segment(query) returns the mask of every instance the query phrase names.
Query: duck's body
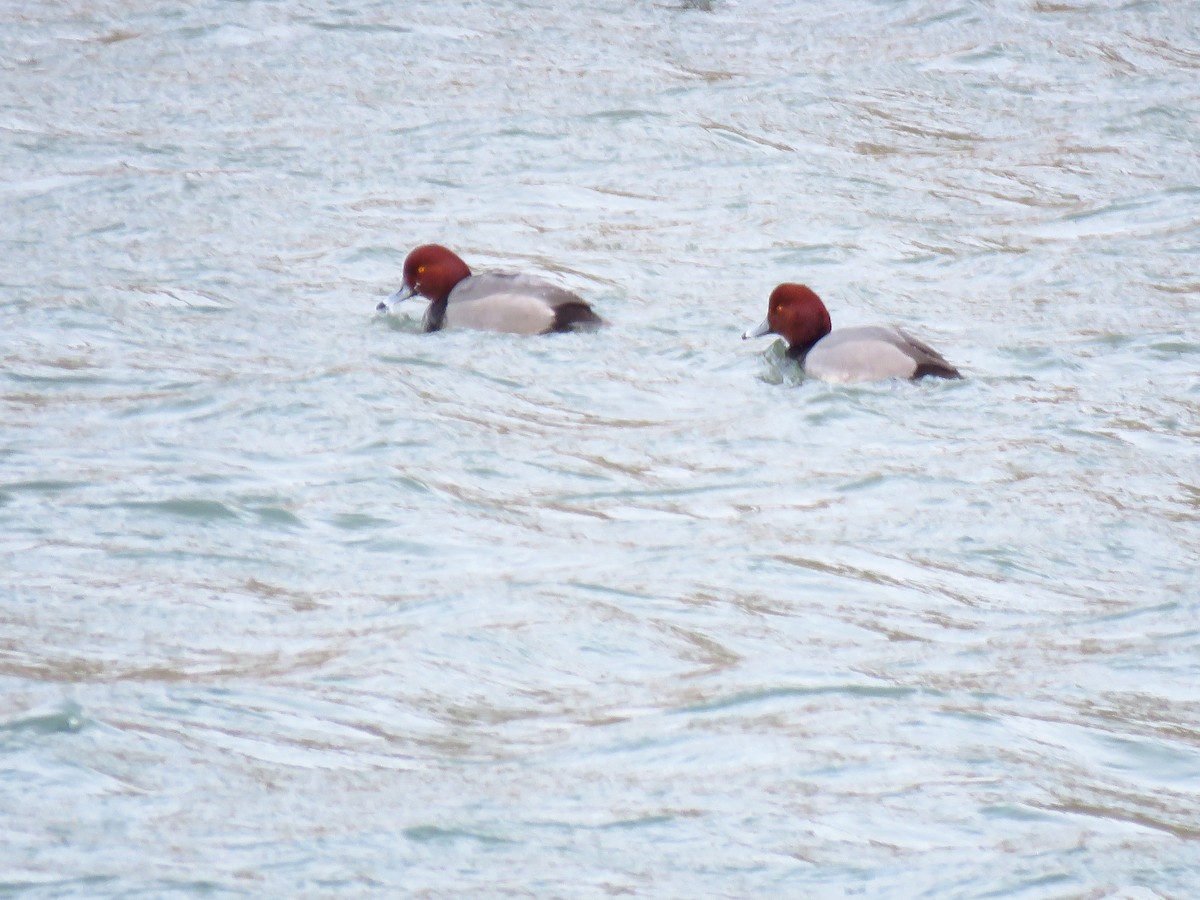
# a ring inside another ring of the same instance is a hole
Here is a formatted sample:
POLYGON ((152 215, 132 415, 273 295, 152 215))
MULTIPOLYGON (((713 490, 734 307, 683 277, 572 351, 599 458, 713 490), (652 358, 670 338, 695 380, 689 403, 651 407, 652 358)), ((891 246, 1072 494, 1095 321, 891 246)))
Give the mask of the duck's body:
POLYGON ((425 330, 432 332, 444 327, 500 331, 524 334, 541 334, 568 330, 577 325, 599 325, 602 321, 578 295, 544 280, 519 273, 484 273, 463 279, 453 288, 445 301, 431 303, 425 314, 425 330))
POLYGON ((821 380, 834 383, 850 383, 881 380, 891 378, 915 379, 931 376, 954 379, 961 378, 960 373, 938 352, 900 329, 889 326, 862 326, 832 330, 828 310, 818 296, 803 284, 782 284, 771 294, 767 319, 756 328, 746 331, 744 339, 772 333, 780 335, 788 342, 788 355, 798 360, 806 373, 821 380))
POLYGON ((862 326, 833 330, 806 351, 795 353, 789 347, 789 354, 800 361, 806 373, 824 381, 836 383, 881 380, 889 378, 917 379, 927 375, 957 379, 961 375, 939 353, 900 329, 888 326, 862 326))
POLYGON ((597 327, 604 322, 582 298, 572 292, 537 277, 516 273, 483 273, 475 276, 457 255, 441 245, 424 245, 413 250, 405 260, 403 287, 378 306, 382 310, 389 310, 395 304, 418 294, 431 300, 424 317, 425 331, 432 332, 447 328, 464 328, 530 335, 597 327))

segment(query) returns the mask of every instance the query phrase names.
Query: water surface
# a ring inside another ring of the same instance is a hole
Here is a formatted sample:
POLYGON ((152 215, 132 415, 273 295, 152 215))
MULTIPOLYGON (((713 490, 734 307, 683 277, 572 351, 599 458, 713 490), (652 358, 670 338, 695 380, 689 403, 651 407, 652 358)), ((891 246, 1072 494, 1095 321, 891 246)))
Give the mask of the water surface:
POLYGON ((1200 681, 1197 575, 1200 235, 1200 18, 1191 2, 723 3, 100 4, 79 1, 14 9, 0 35, 0 566, 0 886, 17 896, 247 895, 740 896, 1188 896, 1200 878, 1200 681), (375 316, 411 246, 447 242, 473 266, 527 268, 585 295, 613 325, 596 335, 419 334, 420 305, 398 320, 375 316), (803 379, 770 341, 739 341, 783 280, 805 280, 826 298, 836 325, 895 321, 934 344, 965 372, 965 381, 832 387, 803 379))

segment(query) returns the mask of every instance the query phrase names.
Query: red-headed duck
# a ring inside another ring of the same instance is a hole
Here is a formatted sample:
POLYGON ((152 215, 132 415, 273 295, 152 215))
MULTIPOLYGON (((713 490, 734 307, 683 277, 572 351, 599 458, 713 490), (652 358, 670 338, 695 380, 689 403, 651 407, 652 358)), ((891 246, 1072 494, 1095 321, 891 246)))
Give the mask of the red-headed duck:
POLYGON ((462 259, 444 246, 430 244, 417 247, 408 254, 404 263, 402 287, 376 308, 387 312, 400 301, 419 295, 431 300, 424 317, 425 332, 433 332, 445 328, 468 328, 526 334, 540 334, 598 327, 604 322, 581 297, 540 278, 516 273, 486 273, 473 275, 462 259))
POLYGON ((870 326, 843 328, 833 331, 829 314, 822 300, 806 285, 786 283, 775 288, 770 297, 767 317, 759 326, 744 333, 743 340, 771 333, 784 337, 788 344, 788 355, 798 360, 807 374, 830 383, 849 383, 895 378, 918 379, 926 375, 957 380, 961 374, 936 351, 899 329, 888 326, 870 326))

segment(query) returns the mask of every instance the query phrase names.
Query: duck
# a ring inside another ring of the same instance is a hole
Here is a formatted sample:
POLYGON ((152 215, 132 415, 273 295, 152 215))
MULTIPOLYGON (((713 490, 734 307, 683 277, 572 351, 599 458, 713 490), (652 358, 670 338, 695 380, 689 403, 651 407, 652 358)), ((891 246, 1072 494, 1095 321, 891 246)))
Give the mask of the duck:
POLYGON ((832 329, 829 313, 821 298, 805 284, 785 283, 777 286, 770 295, 767 318, 759 325, 744 332, 743 340, 774 333, 784 338, 788 345, 787 355, 797 360, 806 374, 829 383, 854 383, 897 378, 915 380, 928 376, 949 379, 960 379, 962 374, 939 353, 897 327, 878 325, 832 329))
POLYGON ((464 328, 532 335, 597 328, 605 323, 585 300, 574 293, 537 277, 518 273, 496 272, 474 274, 456 253, 439 244, 427 244, 413 248, 404 261, 402 287, 377 306, 378 311, 391 312, 397 303, 415 296, 422 296, 430 301, 424 316, 424 331, 434 332, 447 328, 464 328))

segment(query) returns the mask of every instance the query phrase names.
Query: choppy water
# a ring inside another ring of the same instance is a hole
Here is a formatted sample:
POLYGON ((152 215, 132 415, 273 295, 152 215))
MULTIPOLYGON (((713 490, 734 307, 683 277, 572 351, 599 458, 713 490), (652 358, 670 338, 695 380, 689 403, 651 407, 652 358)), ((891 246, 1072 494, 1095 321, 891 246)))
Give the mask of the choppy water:
POLYGON ((878 896, 1187 897, 1200 885, 1200 458, 1197 454, 1200 352, 1200 9, 1195 2, 503 3, 73 3, 10 5, 0 35, 0 566, 0 891, 25 896, 193 895, 878 896), (614 325, 598 335, 419 334, 419 309, 400 323, 373 315, 413 244, 447 242, 476 267, 513 266, 548 275, 589 298, 614 325), (770 343, 738 340, 781 280, 805 280, 826 297, 836 324, 897 321, 934 343, 969 376, 962 382, 830 387, 803 380, 770 343))

